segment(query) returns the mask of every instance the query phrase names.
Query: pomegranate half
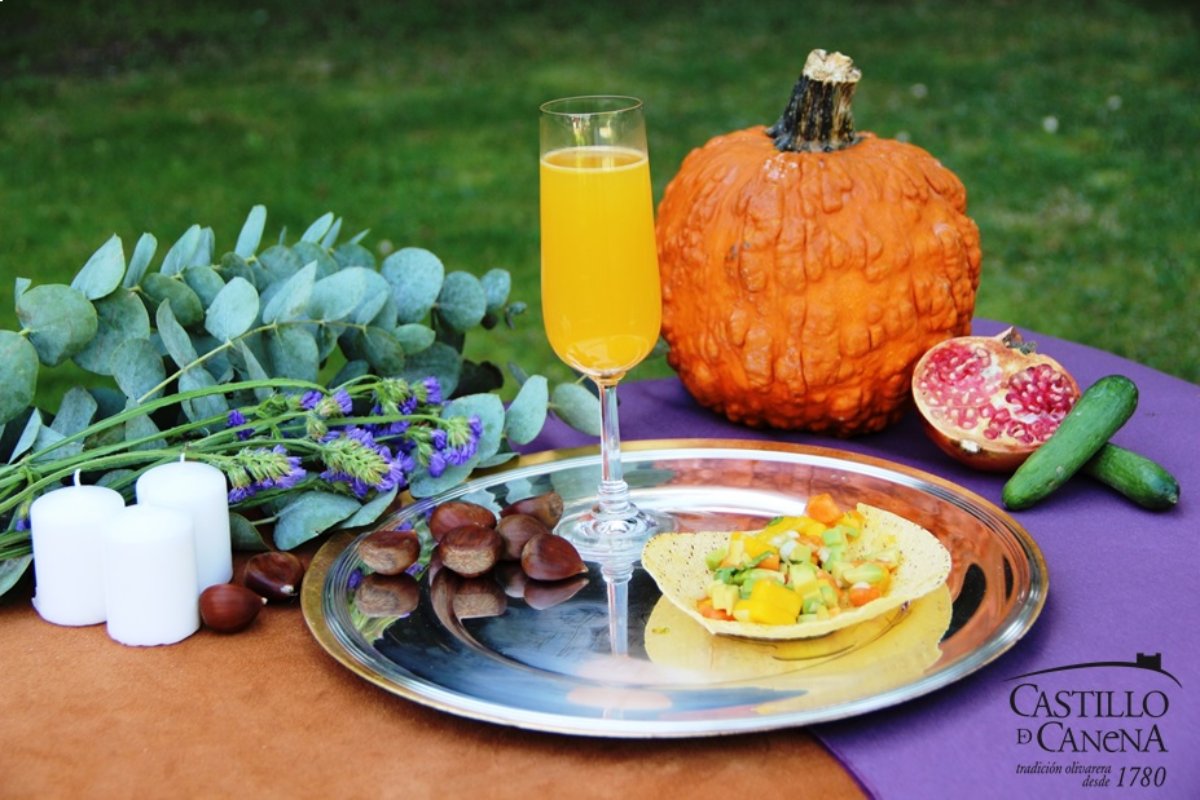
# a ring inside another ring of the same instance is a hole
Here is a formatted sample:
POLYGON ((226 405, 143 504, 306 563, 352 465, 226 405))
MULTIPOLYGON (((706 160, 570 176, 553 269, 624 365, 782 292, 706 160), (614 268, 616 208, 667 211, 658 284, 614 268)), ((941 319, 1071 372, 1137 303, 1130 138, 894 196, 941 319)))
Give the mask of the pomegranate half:
POLYGON ((1053 433, 1081 394, 1077 382, 1056 360, 1036 352, 1032 343, 1024 342, 1017 330, 1010 328, 995 336, 964 336, 949 339, 929 349, 915 365, 912 382, 913 396, 928 435, 948 455, 976 469, 995 471, 1012 471, 1053 433))

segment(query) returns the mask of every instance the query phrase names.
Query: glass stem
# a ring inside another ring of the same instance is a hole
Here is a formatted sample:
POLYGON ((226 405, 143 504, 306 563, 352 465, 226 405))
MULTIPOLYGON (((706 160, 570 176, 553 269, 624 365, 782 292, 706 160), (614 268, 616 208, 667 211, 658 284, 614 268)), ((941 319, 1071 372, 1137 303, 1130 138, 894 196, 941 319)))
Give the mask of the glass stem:
POLYGON ((598 515, 601 520, 626 518, 630 516, 631 506, 629 499, 628 486, 624 480, 620 454, 620 438, 618 418, 617 380, 596 380, 599 393, 601 420, 601 481, 598 493, 598 515))

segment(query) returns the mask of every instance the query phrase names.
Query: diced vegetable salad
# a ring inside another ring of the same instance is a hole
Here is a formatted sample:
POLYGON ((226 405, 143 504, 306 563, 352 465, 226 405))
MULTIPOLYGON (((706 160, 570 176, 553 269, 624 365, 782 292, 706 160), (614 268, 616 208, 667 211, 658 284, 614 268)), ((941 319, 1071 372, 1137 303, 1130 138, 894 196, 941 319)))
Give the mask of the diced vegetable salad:
POLYGON ((733 531, 727 546, 708 553, 706 563, 713 576, 705 596, 698 601, 697 610, 705 617, 771 625, 784 625, 829 619, 846 609, 859 607, 886 594, 900 557, 895 546, 864 554, 854 544, 863 532, 864 518, 857 510, 841 510, 828 493, 810 497, 803 516, 776 517, 758 532, 733 531))

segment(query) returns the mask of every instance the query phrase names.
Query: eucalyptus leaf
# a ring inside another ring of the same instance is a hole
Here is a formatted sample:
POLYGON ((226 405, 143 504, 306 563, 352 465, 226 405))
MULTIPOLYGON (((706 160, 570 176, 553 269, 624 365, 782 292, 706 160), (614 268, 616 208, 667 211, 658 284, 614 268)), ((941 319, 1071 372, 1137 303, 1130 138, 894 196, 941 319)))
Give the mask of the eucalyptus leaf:
POLYGON ((229 281, 213 300, 206 313, 205 328, 218 340, 229 341, 237 338, 250 329, 259 314, 259 296, 255 287, 243 278, 236 277, 229 281))
POLYGON ((494 391, 503 386, 504 380, 503 373, 494 364, 487 362, 477 363, 469 359, 464 359, 461 364, 459 382, 455 392, 462 394, 469 394, 494 391))
POLYGON ((378 375, 390 377, 397 375, 403 370, 405 363, 405 348, 401 341, 392 333, 383 329, 371 327, 365 331, 362 338, 362 350, 367 360, 378 375))
POLYGON ((401 344, 405 352, 409 354, 418 353, 430 347, 435 342, 435 332, 427 326, 419 323, 408 323, 395 328, 393 335, 401 344))
POLYGON ((43 422, 41 412, 35 408, 31 413, 9 457, 9 463, 13 463, 33 447, 43 426, 43 422))
POLYGON ((544 376, 534 375, 525 382, 508 408, 505 417, 504 431, 510 440, 518 444, 526 444, 534 439, 543 429, 547 414, 547 405, 549 398, 548 381, 544 376))
POLYGON ((267 211, 264 205, 254 205, 250 211, 239 234, 234 251, 240 257, 247 259, 254 255, 261 242, 267 216, 267 211))
POLYGON ((435 478, 424 472, 418 475, 410 485, 409 490, 414 498, 422 498, 435 496, 454 488, 464 482, 471 474, 473 466, 450 466, 439 476, 435 478))
POLYGON ((486 298, 486 312, 492 314, 497 314, 501 313, 507 301, 511 291, 511 274, 506 270, 496 268, 490 270, 481 277, 480 282, 484 290, 486 298))
MULTIPOLYGON (((314 284, 312 292, 312 318, 327 321, 339 321, 348 318, 364 300, 368 299, 369 280, 367 276, 376 274, 360 266, 341 270, 319 280, 314 284)), ((368 320, 378 309, 378 305, 367 318, 368 320)))
POLYGON ((120 285, 126 269, 123 246, 119 236, 112 235, 89 259, 71 283, 71 287, 79 291, 90 300, 97 300, 107 296, 120 285))
POLYGON ((364 504, 351 516, 342 522, 338 527, 345 528, 361 527, 372 524, 385 512, 389 509, 400 490, 395 487, 385 492, 379 493, 368 502, 364 504))
POLYGON ((274 245, 257 256, 258 263, 262 265, 273 281, 289 278, 301 269, 306 263, 302 258, 284 245, 274 245))
POLYGON ((226 280, 210 265, 194 265, 185 269, 182 274, 184 282, 195 292, 204 307, 209 307, 226 284, 226 280))
POLYGON ((436 301, 436 307, 443 320, 454 330, 465 331, 479 324, 487 310, 488 300, 482 284, 474 275, 461 271, 455 271, 446 275, 441 291, 436 301))
POLYGON ((87 389, 97 405, 96 420, 106 419, 119 413, 123 410, 126 402, 126 397, 123 392, 108 386, 94 386, 87 389))
POLYGON ((301 237, 300 241, 314 243, 319 242, 326 234, 334 222, 335 216, 332 212, 328 212, 313 222, 301 237))
POLYGON ((17 299, 16 308, 18 318, 25 329, 29 331, 29 339, 42 363, 55 367, 79 352, 95 337, 98 327, 97 313, 90 301, 78 290, 59 284, 48 284, 30 288, 17 299))
POLYGON ((157 249, 157 239, 151 233, 143 233, 136 244, 123 280, 123 287, 131 289, 139 285, 151 262, 157 249))
POLYGON ((26 338, 12 331, 0 331, 0 386, 4 387, 0 394, 0 423, 5 423, 19 416, 33 401, 36 394, 39 363, 37 351, 26 338))
POLYGON ((292 249, 304 264, 315 262, 317 266, 316 275, 318 280, 334 274, 340 270, 340 266, 329 251, 321 247, 317 242, 296 242, 292 249))
POLYGON ((577 383, 562 383, 554 387, 551 396, 551 410, 561 419, 576 430, 595 436, 600 436, 600 408, 598 399, 585 387, 577 383))
POLYGON ((516 325, 516 317, 522 315, 527 312, 527 305, 523 302, 515 302, 507 305, 504 310, 504 317, 506 325, 509 329, 515 329, 516 325))
POLYGON ((172 246, 165 255, 163 263, 160 269, 160 274, 164 276, 171 276, 181 272, 185 267, 193 264, 192 259, 201 243, 203 232, 199 225, 193 224, 172 246))
POLYGON ((291 550, 320 534, 357 512, 360 507, 359 502, 343 495, 321 491, 307 491, 293 498, 279 511, 274 530, 274 542, 277 547, 284 550, 291 550))
POLYGON ((461 370, 461 356, 455 349, 439 342, 436 342, 424 350, 406 356, 405 366, 400 376, 411 382, 418 381, 426 377, 434 377, 440 382, 444 396, 451 396, 457 387, 461 370))
POLYGON ((44 425, 39 429, 31 450, 38 454, 30 460, 35 463, 44 463, 64 457, 68 457, 76 455, 82 451, 82 442, 74 442, 64 445, 60 448, 54 446, 67 437, 50 427, 44 425))
POLYGON ((308 310, 314 288, 317 268, 315 262, 306 265, 286 280, 278 291, 267 301, 262 314, 264 323, 269 324, 307 318, 308 310))
POLYGON ((137 473, 133 470, 124 468, 107 471, 96 480, 96 485, 108 488, 113 488, 120 491, 120 488, 129 486, 136 478, 137 473))
POLYGON ((215 248, 215 233, 211 227, 204 227, 201 231, 201 235, 197 247, 193 252, 190 258, 184 263, 183 268, 194 266, 212 265, 214 259, 213 255, 215 248))
MULTIPOLYGON (((230 410, 226 397, 220 394, 210 394, 183 401, 184 412, 190 421, 195 422, 225 414, 230 410)), ((211 374, 203 367, 197 366, 186 370, 179 376, 179 389, 181 393, 216 387, 218 384, 211 374)))
POLYGON ((347 242, 340 245, 333 250, 333 258, 343 268, 355 266, 368 268, 374 270, 376 266, 376 260, 371 251, 356 242, 347 242))
POLYGON ((517 457, 518 454, 514 451, 501 448, 502 450, 486 459, 481 459, 477 467, 483 469, 494 467, 508 462, 517 457))
POLYGON ((166 351, 180 369, 186 368, 198 359, 198 354, 187 332, 175 317, 172 304, 168 301, 164 301, 157 307, 156 318, 157 330, 166 351))
POLYGON ((14 282, 14 292, 13 296, 14 302, 32 285, 32 279, 21 277, 17 277, 14 282))
MULTIPOLYGON (((165 440, 153 438, 161 431, 148 414, 143 414, 130 418, 125 425, 125 441, 130 442, 145 440, 142 444, 133 447, 132 449, 140 451, 161 449, 166 446, 165 440)), ((131 400, 130 407, 135 405, 131 400)))
MULTIPOLYGON (((244 369, 244 377, 249 380, 260 381, 268 380, 270 377, 253 351, 243 339, 238 341, 237 351, 241 358, 244 369)), ((269 388, 259 387, 254 390, 255 396, 260 402, 268 398, 272 392, 269 388)))
POLYGON ((346 362, 328 382, 328 386, 333 387, 339 387, 367 375, 371 374, 370 365, 364 360, 355 359, 346 362))
POLYGON ((146 274, 141 284, 142 288, 152 308, 157 308, 165 301, 170 303, 175 318, 182 326, 189 327, 198 323, 204 318, 204 305, 197 294, 180 277, 170 277, 160 272, 146 274))
POLYGON ((111 375, 113 354, 121 344, 131 339, 144 339, 149 337, 151 330, 149 316, 144 305, 134 292, 125 288, 120 288, 94 304, 98 319, 97 333, 84 348, 74 356, 74 362, 87 371, 100 375, 111 375))
POLYGON ((350 321, 359 324, 367 324, 378 318, 383 314, 385 319, 389 319, 390 323, 386 327, 394 327, 394 303, 391 297, 390 286, 382 276, 369 267, 344 267, 342 271, 347 272, 352 270, 361 274, 365 285, 365 291, 362 299, 350 315, 350 321), (385 308, 391 305, 391 314, 385 312, 385 308))
POLYGON ((454 399, 443 406, 442 415, 444 419, 454 416, 472 417, 478 416, 483 426, 483 432, 479 440, 476 454, 468 465, 495 454, 499 449, 503 437, 505 421, 505 410, 502 402, 497 395, 488 393, 468 395, 454 399))
POLYGON ((51 425, 52 429, 65 436, 71 436, 83 430, 90 425, 95 416, 98 409, 98 403, 86 389, 76 386, 68 390, 64 395, 51 425))
POLYGON ((227 253, 222 256, 218 274, 222 279, 222 284, 235 277, 242 277, 255 286, 257 291, 270 284, 270 277, 264 268, 253 266, 243 258, 235 253, 227 253))
POLYGON ((0 596, 10 590, 25 574, 32 562, 34 556, 30 554, 0 561, 0 596))
POLYGON ((310 333, 299 327, 287 326, 269 332, 266 338, 268 354, 275 376, 316 382, 319 370, 319 356, 316 341, 310 333))
POLYGON ((264 552, 271 549, 261 533, 246 517, 238 513, 232 512, 229 515, 231 539, 233 550, 252 552, 264 552))
POLYGON ((162 358, 158 350, 148 338, 128 339, 114 350, 111 363, 113 378, 126 397, 135 401, 152 399, 162 395, 161 387, 147 398, 147 393, 162 384, 166 377, 166 373, 162 358))
POLYGON ((397 318, 402 322, 418 322, 424 319, 437 300, 445 277, 445 269, 440 259, 427 249, 409 247, 401 249, 385 258, 381 268, 381 273, 391 286, 397 309, 397 318))
POLYGON ((319 243, 324 249, 329 250, 335 245, 340 234, 343 223, 342 218, 338 217, 333 222, 326 233, 321 238, 319 243))

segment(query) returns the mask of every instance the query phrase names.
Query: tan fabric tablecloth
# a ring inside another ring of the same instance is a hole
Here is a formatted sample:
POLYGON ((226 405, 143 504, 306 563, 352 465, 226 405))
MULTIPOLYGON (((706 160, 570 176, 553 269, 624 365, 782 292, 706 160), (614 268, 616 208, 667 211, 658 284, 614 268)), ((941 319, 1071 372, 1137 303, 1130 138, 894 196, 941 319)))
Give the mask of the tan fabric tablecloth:
POLYGON ((43 621, 31 607, 32 571, 0 604, 0 798, 291 798, 444 797, 515 798, 772 797, 785 785, 804 788, 804 796, 862 797, 862 791, 836 760, 802 729, 688 740, 607 740, 542 734, 461 719, 398 698, 358 678, 334 661, 309 633, 298 603, 266 607, 250 629, 231 636, 203 630, 177 645, 134 649, 110 640, 103 625, 79 628, 59 627, 43 621))

